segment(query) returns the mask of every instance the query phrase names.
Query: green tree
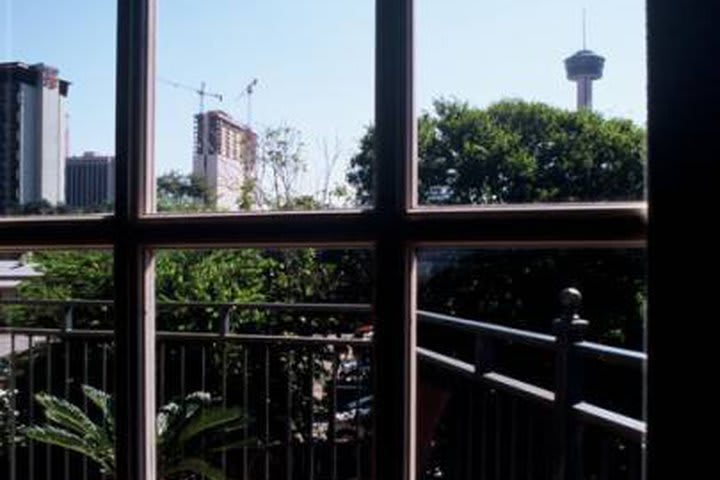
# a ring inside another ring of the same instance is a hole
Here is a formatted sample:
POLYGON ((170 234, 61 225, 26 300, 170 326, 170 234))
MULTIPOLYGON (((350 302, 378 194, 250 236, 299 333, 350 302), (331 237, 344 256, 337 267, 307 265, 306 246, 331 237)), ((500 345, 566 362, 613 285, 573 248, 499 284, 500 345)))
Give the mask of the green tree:
MULTIPOLYGON (((604 118, 596 113, 566 111, 543 104, 520 101, 503 101, 480 110, 458 100, 438 100, 432 110, 421 115, 418 122, 419 178, 419 195, 421 203, 468 204, 497 204, 577 201, 582 202, 638 200, 643 198, 646 154, 644 130, 627 120, 604 118)), ((447 249, 421 252, 419 299, 422 308, 522 327, 548 331, 551 319, 558 313, 557 294, 563 287, 576 286, 586 295, 586 308, 595 338, 639 348, 642 341, 644 290, 644 264, 641 252, 623 251, 473 251, 447 249)), ((347 179, 356 189, 358 203, 371 203, 374 151, 374 130, 369 127, 351 164, 347 179)))
POLYGON ((193 212, 210 211, 214 209, 214 198, 204 178, 200 176, 183 174, 175 171, 172 171, 157 178, 157 210, 160 212, 193 212))
MULTIPOLYGON (((543 104, 520 101, 502 101, 482 110, 456 100, 439 100, 434 103, 433 111, 422 114, 418 121, 419 157, 419 196, 422 203, 471 204, 495 204, 573 201, 577 202, 598 201, 639 200, 643 198, 646 150, 644 131, 628 120, 604 118, 596 113, 567 111, 543 104)), ((357 201, 362 204, 371 203, 374 132, 370 126, 360 143, 359 152, 353 157, 347 179, 357 190, 357 201)))

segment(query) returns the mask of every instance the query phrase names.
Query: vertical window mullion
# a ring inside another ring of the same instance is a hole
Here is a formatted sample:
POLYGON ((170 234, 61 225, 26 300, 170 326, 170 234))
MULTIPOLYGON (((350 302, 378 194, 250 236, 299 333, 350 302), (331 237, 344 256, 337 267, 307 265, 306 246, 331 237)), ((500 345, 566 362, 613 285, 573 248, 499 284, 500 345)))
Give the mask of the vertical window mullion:
POLYGON ((153 268, 151 255, 143 249, 143 239, 136 234, 139 220, 148 209, 149 177, 146 173, 151 160, 150 156, 152 132, 151 102, 153 89, 154 33, 154 0, 118 0, 116 159, 116 170, 114 253, 116 360, 115 410, 116 420, 116 477, 129 480, 154 480, 156 469, 154 451, 155 424, 154 387, 154 341, 153 268))
POLYGON ((375 314, 375 390, 374 479, 415 480, 414 402, 415 374, 415 343, 413 307, 413 257, 408 243, 404 226, 408 210, 415 204, 412 183, 415 136, 413 94, 413 0, 378 0, 376 6, 376 87, 375 91, 376 159, 374 183, 375 215, 378 222, 375 263, 374 302, 375 314))

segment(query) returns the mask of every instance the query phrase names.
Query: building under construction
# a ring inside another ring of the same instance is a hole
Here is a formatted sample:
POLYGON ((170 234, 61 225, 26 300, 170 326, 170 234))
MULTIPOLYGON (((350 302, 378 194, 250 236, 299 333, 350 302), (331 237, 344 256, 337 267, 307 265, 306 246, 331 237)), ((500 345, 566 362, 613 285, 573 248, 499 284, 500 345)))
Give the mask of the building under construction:
POLYGON ((238 211, 240 198, 247 182, 255 178, 257 136, 249 127, 239 124, 228 114, 219 109, 195 115, 194 130, 193 174, 204 178, 210 194, 219 210, 238 211))

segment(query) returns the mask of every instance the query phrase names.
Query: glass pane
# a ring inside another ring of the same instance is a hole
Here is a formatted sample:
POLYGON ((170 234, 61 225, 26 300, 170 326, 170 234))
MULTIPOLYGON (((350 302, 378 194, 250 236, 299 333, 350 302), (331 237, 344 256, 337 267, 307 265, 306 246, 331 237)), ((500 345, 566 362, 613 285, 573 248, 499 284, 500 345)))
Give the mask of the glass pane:
POLYGON ((372 427, 372 320, 370 315, 371 255, 369 251, 300 249, 290 250, 241 249, 204 251, 192 250, 159 251, 156 255, 157 335, 158 455, 158 472, 177 470, 188 479, 214 468, 220 478, 314 478, 369 479, 372 427), (182 418, 204 414, 222 419, 196 435, 190 435, 182 418))
POLYGON ((112 264, 111 251, 27 251, 0 255, 0 477, 5 479, 100 478, 102 473, 113 475, 115 466, 112 400, 114 381, 114 326, 112 264))
MULTIPOLYGON (((576 372, 567 385, 578 390, 574 403, 584 402, 637 420, 645 419, 643 361, 619 362, 621 358, 641 356, 644 351, 646 290, 645 253, 643 249, 479 250, 445 248, 420 251, 418 259, 418 345, 420 350, 418 385, 418 447, 424 478, 460 478, 468 472, 495 478, 550 478, 558 448, 553 434, 557 417, 546 399, 563 387, 558 373, 563 348, 553 339, 562 335, 563 328, 579 329, 581 324, 576 318, 572 327, 566 323, 573 312, 590 324, 575 339, 589 341, 595 352, 609 346, 625 349, 594 356, 573 349, 568 365, 576 372), (575 288, 583 295, 576 311, 567 311, 559 294, 566 288, 575 288), (518 385, 531 386, 534 393, 520 392, 518 385)), ((574 439, 586 473, 581 478, 641 479, 643 444, 578 419, 582 434, 574 439)))
POLYGON ((366 126, 372 121, 374 68, 374 1, 336 2, 325 0, 298 2, 280 0, 244 2, 216 0, 211 8, 188 1, 159 2, 157 58, 155 168, 157 187, 156 212, 257 212, 273 210, 310 210, 354 207, 354 197, 345 180, 346 169, 366 126))
POLYGON ((111 0, 90 1, 72 0, 59 3, 49 0, 26 2, 4 0, 0 5, 1 34, 0 39, 0 216, 21 215, 50 215, 112 212, 114 200, 114 154, 116 2, 111 0))
POLYGON ((418 1, 417 65, 419 200, 422 205, 478 205, 495 206, 508 204, 630 201, 643 199, 646 156, 646 91, 645 2, 641 0, 555 0, 551 2, 452 0, 448 2, 418 1))

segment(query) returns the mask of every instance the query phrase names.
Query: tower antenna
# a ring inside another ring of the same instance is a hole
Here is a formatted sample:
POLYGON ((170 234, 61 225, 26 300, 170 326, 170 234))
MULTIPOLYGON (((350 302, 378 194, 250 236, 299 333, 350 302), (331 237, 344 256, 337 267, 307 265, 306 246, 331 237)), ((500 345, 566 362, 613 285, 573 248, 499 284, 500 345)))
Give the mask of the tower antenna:
POLYGON ((577 83, 577 110, 592 110, 592 104, 593 82, 602 78, 604 69, 605 58, 587 49, 587 19, 586 8, 582 8, 582 24, 583 46, 581 50, 565 60, 566 71, 568 79, 577 83))

